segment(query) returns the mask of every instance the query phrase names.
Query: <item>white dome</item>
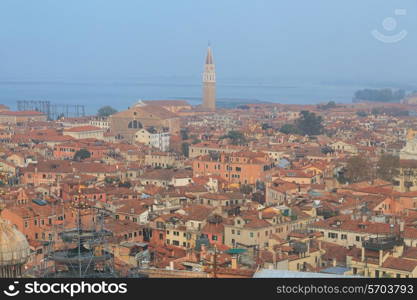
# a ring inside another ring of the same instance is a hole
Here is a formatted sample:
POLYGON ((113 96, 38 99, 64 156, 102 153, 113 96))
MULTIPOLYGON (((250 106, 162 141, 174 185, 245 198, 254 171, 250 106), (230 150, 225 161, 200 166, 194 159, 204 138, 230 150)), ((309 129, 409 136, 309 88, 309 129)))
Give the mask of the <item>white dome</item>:
POLYGON ((25 236, 11 224, 5 220, 0 218, 0 267, 4 266, 8 266, 22 264, 26 263, 30 253, 30 250, 28 242, 25 236))

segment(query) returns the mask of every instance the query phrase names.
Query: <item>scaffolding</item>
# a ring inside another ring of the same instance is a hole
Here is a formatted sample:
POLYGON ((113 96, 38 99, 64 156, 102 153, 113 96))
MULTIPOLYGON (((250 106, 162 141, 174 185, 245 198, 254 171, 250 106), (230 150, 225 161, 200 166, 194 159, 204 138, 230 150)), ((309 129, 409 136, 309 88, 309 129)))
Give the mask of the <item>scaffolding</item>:
POLYGON ((112 233, 104 228, 104 220, 105 214, 102 210, 98 210, 82 200, 72 201, 72 209, 76 216, 75 228, 65 229, 65 225, 55 238, 59 237, 62 245, 61 247, 56 247, 56 241, 51 243, 52 248, 57 249, 49 249, 45 259, 44 272, 43 276, 47 278, 115 278, 120 276, 114 270, 113 254, 108 251, 108 238, 112 237, 112 233), (91 228, 84 228, 82 221, 83 213, 94 211, 97 213, 91 228))
POLYGON ((53 104, 49 101, 35 100, 21 100, 17 101, 17 111, 38 111, 46 114, 49 120, 55 120, 61 117, 69 118, 74 117, 74 118, 81 117, 85 117, 85 106, 77 104, 53 104))

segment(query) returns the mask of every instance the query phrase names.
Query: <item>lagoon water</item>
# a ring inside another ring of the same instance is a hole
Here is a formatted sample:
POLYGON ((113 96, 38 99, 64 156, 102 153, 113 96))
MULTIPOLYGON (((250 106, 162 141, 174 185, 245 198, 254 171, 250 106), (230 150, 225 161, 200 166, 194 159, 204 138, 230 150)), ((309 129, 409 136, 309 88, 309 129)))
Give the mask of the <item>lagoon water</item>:
MULTIPOLYGON (((17 100, 46 100, 58 104, 85 104, 87 114, 94 114, 100 106, 110 105, 119 110, 125 109, 139 100, 176 99, 183 99, 194 105, 201 103, 201 85, 198 79, 192 79, 188 80, 172 78, 158 79, 122 80, 114 81, 105 80, 99 81, 18 81, 6 80, 0 81, 0 104, 4 104, 15 110, 17 100)), ((274 82, 229 80, 217 83, 217 96, 219 101, 228 102, 235 101, 240 102, 261 101, 300 104, 313 104, 331 101, 350 103, 355 91, 365 87, 357 85, 313 83, 309 82, 299 83, 278 81, 274 82)))

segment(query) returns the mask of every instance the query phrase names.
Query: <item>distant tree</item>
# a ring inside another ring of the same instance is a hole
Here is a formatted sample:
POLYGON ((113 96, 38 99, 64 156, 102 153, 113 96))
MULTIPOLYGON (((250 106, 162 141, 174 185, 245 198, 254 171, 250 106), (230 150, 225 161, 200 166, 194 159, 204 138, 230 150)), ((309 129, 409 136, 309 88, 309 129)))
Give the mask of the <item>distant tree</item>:
POLYGON ((409 111, 404 109, 393 107, 377 107, 372 109, 372 114, 375 115, 387 115, 395 117, 408 116, 409 116, 409 111))
POLYGON ((365 89, 356 91, 354 97, 357 100, 375 101, 380 102, 397 102, 403 99, 406 95, 405 91, 401 89, 394 91, 393 90, 389 88, 384 88, 386 89, 365 89))
POLYGON ((86 149, 81 149, 77 151, 74 155, 73 159, 77 161, 83 160, 91 157, 91 153, 86 149))
POLYGON ((364 111, 360 111, 356 112, 356 115, 360 117, 367 117, 368 115, 368 113, 364 111))
POLYGON ((301 111, 300 114, 301 114, 300 118, 296 121, 296 125, 298 129, 304 135, 318 135, 322 133, 324 128, 322 124, 323 120, 321 116, 316 116, 316 114, 308 111, 301 111))
POLYGON ((241 145, 246 143, 247 142, 245 137, 243 133, 239 131, 237 131, 231 130, 233 131, 229 131, 228 134, 221 137, 219 138, 223 139, 228 138, 230 139, 232 144, 235 145, 241 145))
POLYGON ((107 117, 116 113, 118 111, 110 106, 104 106, 99 109, 97 115, 100 117, 107 117))
POLYGON ((285 124, 278 130, 282 133, 287 134, 301 134, 301 133, 297 127, 293 124, 285 124))
POLYGON ((250 107, 247 105, 238 105, 237 108, 239 109, 248 110, 250 107))
POLYGON ((347 180, 350 183, 354 183, 358 182, 372 179, 372 166, 369 162, 369 160, 364 157, 360 156, 352 156, 347 162, 346 171, 344 172, 344 176, 347 180))
POLYGON ((193 146, 195 144, 197 144, 201 142, 201 139, 195 138, 194 138, 192 142, 193 146))
POLYGON ((182 153, 185 157, 189 157, 189 145, 190 147, 189 143, 182 143, 181 147, 182 153))
POLYGON ((377 176, 382 179, 388 181, 392 182, 394 178, 399 175, 399 158, 400 157, 387 154, 383 154, 385 155, 382 155, 377 163, 377 176))
POLYGON ((335 102, 336 101, 329 101, 327 104, 327 108, 335 108, 337 106, 335 102))
POLYGON ((337 107, 336 103, 334 102, 336 101, 329 101, 327 104, 323 105, 317 105, 317 108, 324 110, 332 109, 333 108, 337 107))

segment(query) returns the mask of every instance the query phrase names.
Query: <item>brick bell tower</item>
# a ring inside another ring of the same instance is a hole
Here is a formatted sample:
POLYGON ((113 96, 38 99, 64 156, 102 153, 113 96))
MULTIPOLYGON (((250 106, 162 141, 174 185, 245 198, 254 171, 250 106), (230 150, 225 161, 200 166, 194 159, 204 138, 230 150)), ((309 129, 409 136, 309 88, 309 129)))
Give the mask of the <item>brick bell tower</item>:
POLYGON ((213 59, 212 51, 210 45, 208 47, 206 59, 204 68, 203 77, 203 108, 208 110, 215 111, 216 109, 216 78, 215 67, 213 59))

